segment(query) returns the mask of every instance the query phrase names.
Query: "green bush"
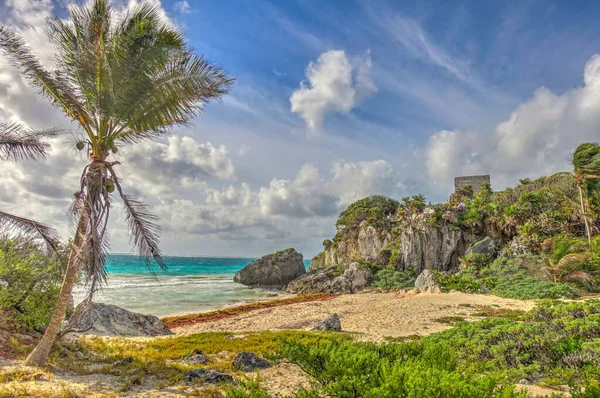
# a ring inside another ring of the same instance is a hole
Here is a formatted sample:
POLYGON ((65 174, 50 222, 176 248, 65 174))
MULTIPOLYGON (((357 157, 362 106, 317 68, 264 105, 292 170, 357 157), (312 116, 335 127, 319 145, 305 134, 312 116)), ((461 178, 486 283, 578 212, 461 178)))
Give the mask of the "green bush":
POLYGON ((388 290, 395 289, 399 289, 413 287, 416 279, 416 273, 413 268, 410 268, 405 271, 400 271, 389 269, 383 269, 376 272, 373 278, 372 286, 388 290))
POLYGON ((367 221, 369 225, 377 227, 388 227, 391 217, 395 215, 399 205, 398 201, 381 195, 376 195, 361 199, 353 203, 339 215, 336 225, 338 232, 348 230, 355 230, 363 221, 367 221))
POLYGON ((53 310, 60 287, 61 279, 61 265, 55 254, 49 254, 32 244, 14 239, 0 239, 0 307, 15 316, 11 319, 15 325, 29 329, 42 330, 48 322, 53 310))
MULTIPOLYGON (((578 296, 577 290, 569 284, 541 280, 543 261, 540 256, 523 255, 513 259, 508 259, 504 257, 499 257, 488 266, 479 268, 475 266, 466 268, 454 274, 447 275, 437 272, 435 277, 438 284, 444 291, 455 290, 470 293, 490 293, 504 298, 527 299, 568 298, 574 298, 578 296)), ((480 264, 482 259, 478 259, 475 263, 480 264)))
POLYGON ((315 344, 287 339, 282 341, 276 356, 285 358, 301 367, 316 383, 312 389, 298 393, 297 397, 455 397, 525 397, 526 393, 515 394, 513 387, 518 380, 526 378, 532 382, 555 387, 568 383, 579 397, 592 397, 592 391, 598 391, 598 376, 600 372, 600 300, 590 300, 586 302, 572 302, 546 301, 525 315, 518 318, 489 318, 476 322, 462 322, 452 329, 411 341, 381 345, 348 341, 331 341, 324 339, 315 344), (582 386, 587 388, 582 394, 582 386))

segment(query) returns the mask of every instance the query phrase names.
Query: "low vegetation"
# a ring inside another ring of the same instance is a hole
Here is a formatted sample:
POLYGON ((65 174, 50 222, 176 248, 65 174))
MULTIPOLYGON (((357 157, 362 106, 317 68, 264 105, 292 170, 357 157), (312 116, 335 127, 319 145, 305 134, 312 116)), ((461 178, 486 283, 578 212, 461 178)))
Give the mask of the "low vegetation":
POLYGON ((0 310, 8 314, 12 314, 9 320, 18 329, 42 331, 48 322, 58 295, 62 273, 62 265, 56 253, 45 250, 31 241, 14 238, 0 238, 0 310))
MULTIPOLYGON (((275 362, 282 360, 297 364, 313 383, 295 393, 296 398, 321 397, 421 397, 425 396, 480 397, 526 397, 526 392, 515 392, 515 384, 524 379, 530 383, 558 390, 568 388, 575 398, 596 397, 600 386, 600 300, 566 302, 546 300, 527 313, 490 307, 479 307, 483 320, 468 323, 462 318, 439 320, 454 325, 453 329, 423 337, 413 336, 401 339, 392 339, 384 344, 355 342, 349 334, 288 331, 249 333, 240 336, 223 333, 207 333, 169 338, 146 340, 92 337, 82 338, 55 351, 51 359, 53 365, 74 374, 106 374, 116 377, 121 393, 141 384, 160 390, 169 386, 193 389, 208 386, 184 384, 183 378, 186 372, 203 365, 191 365, 181 361, 196 348, 208 355, 211 362, 204 367, 236 374, 236 384, 213 387, 204 391, 205 396, 242 398, 270 396, 261 386, 259 377, 253 374, 242 375, 233 370, 231 362, 237 352, 253 351, 275 362)), ((0 373, 1 380, 31 380, 32 374, 0 373)))

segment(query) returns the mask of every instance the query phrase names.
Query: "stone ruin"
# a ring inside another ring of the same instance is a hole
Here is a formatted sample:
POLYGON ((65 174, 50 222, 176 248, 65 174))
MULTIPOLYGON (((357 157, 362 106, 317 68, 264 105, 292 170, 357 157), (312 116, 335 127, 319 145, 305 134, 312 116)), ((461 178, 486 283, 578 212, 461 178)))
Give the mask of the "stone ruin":
POLYGON ((479 192, 481 189, 482 184, 486 183, 491 184, 490 175, 475 175, 473 176, 463 176, 455 177, 454 181, 455 191, 467 185, 471 186, 475 194, 479 192))

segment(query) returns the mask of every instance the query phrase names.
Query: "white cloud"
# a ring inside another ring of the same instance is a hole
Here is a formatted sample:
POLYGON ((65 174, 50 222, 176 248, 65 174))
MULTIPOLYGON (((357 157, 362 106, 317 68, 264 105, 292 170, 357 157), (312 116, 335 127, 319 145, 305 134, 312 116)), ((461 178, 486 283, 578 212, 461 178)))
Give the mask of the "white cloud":
POLYGON ((343 50, 331 50, 320 55, 316 62, 310 62, 306 70, 306 75, 308 82, 301 82, 299 89, 295 90, 290 98, 291 111, 300 115, 305 121, 310 135, 318 135, 325 115, 330 112, 349 113, 361 100, 377 91, 370 74, 372 65, 369 53, 363 58, 358 58, 351 61, 343 50))
POLYGON ((490 173, 497 188, 514 183, 520 178, 551 174, 558 171, 569 169, 568 158, 570 154, 580 143, 588 141, 598 141, 600 125, 600 55, 593 55, 585 66, 583 86, 561 94, 556 94, 545 88, 538 89, 529 100, 519 105, 512 113, 508 119, 497 126, 491 135, 470 132, 448 131, 440 131, 430 138, 426 151, 426 165, 430 179, 434 182, 446 182, 438 188, 447 189, 453 175, 472 173, 490 173))
POLYGON ((191 12, 192 10, 191 6, 190 5, 187 0, 181 0, 183 1, 178 1, 174 3, 173 8, 176 12, 183 14, 187 14, 191 12))

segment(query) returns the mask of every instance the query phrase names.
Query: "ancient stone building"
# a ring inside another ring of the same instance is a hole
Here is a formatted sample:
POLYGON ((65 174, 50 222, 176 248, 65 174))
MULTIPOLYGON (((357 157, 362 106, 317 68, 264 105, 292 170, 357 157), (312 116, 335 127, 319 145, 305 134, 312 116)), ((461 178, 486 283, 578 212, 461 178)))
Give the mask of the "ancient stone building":
POLYGON ((490 184, 490 175, 476 175, 472 176, 463 176, 455 177, 454 182, 455 190, 462 188, 466 185, 470 185, 472 188, 474 193, 478 193, 481 189, 481 185, 484 183, 490 184))

